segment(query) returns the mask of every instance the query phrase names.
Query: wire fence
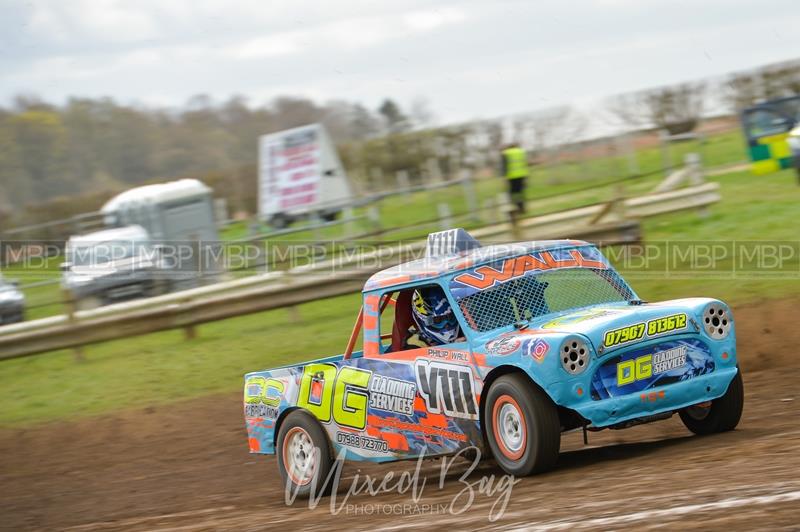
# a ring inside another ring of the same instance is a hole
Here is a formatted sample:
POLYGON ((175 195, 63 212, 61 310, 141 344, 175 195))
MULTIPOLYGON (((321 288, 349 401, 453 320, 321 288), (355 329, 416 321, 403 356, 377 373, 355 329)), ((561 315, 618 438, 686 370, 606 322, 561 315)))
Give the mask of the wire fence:
MULTIPOLYGON (((243 237, 219 242, 222 247, 274 242, 287 246, 315 244, 316 256, 308 256, 309 260, 335 258, 333 242, 342 241, 373 243, 383 242, 390 236, 412 239, 423 237, 432 230, 446 229, 457 224, 469 229, 477 226, 502 220, 508 212, 507 197, 503 193, 489 197, 480 205, 471 175, 460 179, 425 185, 419 185, 373 195, 360 201, 355 207, 363 209, 361 214, 356 214, 352 208, 346 209, 343 216, 336 220, 324 222, 318 221, 284 229, 259 232, 243 237), (438 202, 435 216, 405 224, 386 226, 381 223, 380 202, 403 195, 448 189, 452 187, 461 187, 465 197, 464 202, 438 202), (341 234, 333 238, 325 238, 324 232, 337 227, 343 227, 341 234), (308 238, 293 242, 284 238, 300 235, 307 233, 308 238), (451 203, 462 204, 461 209, 453 210, 449 207, 451 203)), ((663 174, 664 168, 653 171, 635 174, 529 198, 529 203, 580 195, 587 192, 604 189, 621 183, 642 181, 647 178, 663 174)), ((280 260, 281 254, 270 255, 265 252, 237 266, 226 269, 227 275, 238 275, 285 269, 289 267, 289 259, 280 260)), ((64 299, 60 292, 58 296, 51 295, 42 300, 35 297, 25 306, 30 312, 64 306, 64 299)), ((26 291, 61 284, 61 273, 49 272, 53 277, 22 284, 21 288, 26 291)), ((537 215, 547 215, 595 205, 597 201, 579 202, 555 209, 536 210, 537 215)), ((196 272, 198 282, 202 283, 208 278, 219 273, 196 272)), ((355 247, 338 246, 339 253, 352 252, 355 247)), ((16 229, 12 234, 20 234, 30 227, 16 229)), ((91 213, 87 213, 83 218, 89 219, 91 213)))

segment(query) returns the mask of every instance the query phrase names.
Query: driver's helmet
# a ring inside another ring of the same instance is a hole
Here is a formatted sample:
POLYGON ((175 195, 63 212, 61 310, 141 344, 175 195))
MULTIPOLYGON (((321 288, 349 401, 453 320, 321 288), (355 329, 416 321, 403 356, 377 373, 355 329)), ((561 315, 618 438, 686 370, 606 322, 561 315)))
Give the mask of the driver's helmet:
POLYGON ((450 343, 460 336, 460 329, 455 315, 441 288, 437 287, 428 287, 415 290, 412 299, 412 314, 420 339, 429 345, 438 345, 450 343))

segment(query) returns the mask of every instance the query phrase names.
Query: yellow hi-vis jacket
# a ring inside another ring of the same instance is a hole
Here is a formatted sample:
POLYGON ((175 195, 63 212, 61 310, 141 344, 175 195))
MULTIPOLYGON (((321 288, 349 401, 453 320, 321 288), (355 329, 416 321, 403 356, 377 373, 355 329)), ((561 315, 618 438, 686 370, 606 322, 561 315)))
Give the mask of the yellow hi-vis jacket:
POLYGON ((505 177, 509 179, 515 179, 529 176, 529 170, 525 151, 518 147, 511 147, 502 151, 502 154, 505 160, 504 169, 505 167, 505 177))

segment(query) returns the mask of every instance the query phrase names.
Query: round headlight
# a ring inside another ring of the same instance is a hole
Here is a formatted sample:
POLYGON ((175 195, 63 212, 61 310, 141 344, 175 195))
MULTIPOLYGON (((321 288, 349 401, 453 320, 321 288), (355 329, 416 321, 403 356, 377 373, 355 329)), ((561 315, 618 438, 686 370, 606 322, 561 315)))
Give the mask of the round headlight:
POLYGON ((560 349, 560 359, 564 370, 573 375, 581 374, 588 366, 590 351, 588 346, 582 339, 575 337, 570 337, 564 341, 560 349))
POLYGON ((729 310, 719 303, 711 303, 705 310, 703 316, 703 327, 708 335, 713 339, 718 340, 726 338, 731 330, 732 320, 729 310))

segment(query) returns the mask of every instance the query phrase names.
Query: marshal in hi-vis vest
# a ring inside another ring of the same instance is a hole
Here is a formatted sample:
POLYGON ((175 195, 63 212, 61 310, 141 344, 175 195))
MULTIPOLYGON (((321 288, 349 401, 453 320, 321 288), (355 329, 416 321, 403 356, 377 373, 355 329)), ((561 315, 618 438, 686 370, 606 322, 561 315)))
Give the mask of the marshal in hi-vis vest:
POLYGON ((528 177, 529 171, 526 155, 524 150, 518 147, 512 147, 502 151, 503 156, 505 159, 505 166, 506 172, 505 176, 509 179, 514 179, 528 177))

